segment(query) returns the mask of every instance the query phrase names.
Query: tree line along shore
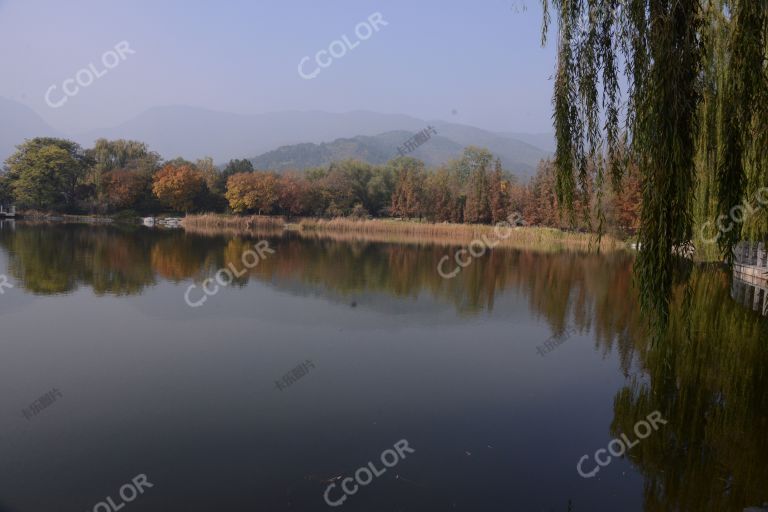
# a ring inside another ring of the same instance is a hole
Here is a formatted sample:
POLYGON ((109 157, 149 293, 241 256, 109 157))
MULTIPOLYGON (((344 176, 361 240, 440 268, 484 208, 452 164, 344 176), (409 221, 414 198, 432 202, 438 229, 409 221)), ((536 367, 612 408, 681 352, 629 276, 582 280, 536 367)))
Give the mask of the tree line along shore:
MULTIPOLYGON (((188 224, 223 225, 269 224, 268 217, 314 219, 313 229, 351 230, 345 223, 328 219, 369 220, 413 220, 421 223, 445 223, 455 226, 447 230, 457 232, 460 225, 494 225, 517 213, 525 225, 591 233, 599 220, 586 205, 578 215, 563 215, 555 191, 554 165, 542 160, 535 175, 524 183, 502 165, 499 159, 484 148, 467 147, 460 157, 436 168, 427 168, 422 161, 406 156, 396 157, 379 166, 356 160, 345 160, 306 170, 278 172, 254 169, 249 160, 230 160, 225 166, 216 166, 210 157, 192 162, 179 157, 168 161, 139 141, 99 139, 87 150, 71 140, 52 138, 34 138, 23 142, 5 162, 0 178, 0 204, 12 204, 28 215, 80 215, 111 216, 118 219, 150 215, 183 213, 189 217, 188 224), (192 216, 216 213, 216 222, 192 216), (232 215, 231 221, 224 222, 221 215, 232 215)), ((638 225, 639 183, 631 178, 621 191, 604 198, 603 231, 620 238, 631 236, 638 225)), ((369 223, 354 230, 414 230, 403 223, 369 223)), ((301 225, 308 229, 310 220, 301 225)))

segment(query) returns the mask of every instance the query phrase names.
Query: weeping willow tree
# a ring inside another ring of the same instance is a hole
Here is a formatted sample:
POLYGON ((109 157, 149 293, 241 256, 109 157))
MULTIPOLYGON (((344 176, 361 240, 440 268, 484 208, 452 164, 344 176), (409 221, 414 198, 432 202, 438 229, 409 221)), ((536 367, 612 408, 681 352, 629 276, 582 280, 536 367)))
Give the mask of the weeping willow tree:
MULTIPOLYGON (((742 201, 744 195, 768 184, 768 75, 766 68, 768 37, 768 0, 542 0, 544 9, 542 43, 546 43, 552 18, 556 18, 558 56, 553 98, 556 139, 556 189, 559 203, 573 214, 574 198, 586 200, 597 210, 598 233, 602 233, 602 192, 608 184, 619 190, 629 158, 638 164, 642 184, 642 206, 636 274, 643 308, 656 328, 668 325, 670 295, 675 281, 681 276, 679 255, 691 247, 697 216, 728 213, 742 201)), ((722 256, 729 257, 742 232, 741 223, 717 239, 722 256)), ((751 235, 765 236, 766 222, 754 222, 751 235)))

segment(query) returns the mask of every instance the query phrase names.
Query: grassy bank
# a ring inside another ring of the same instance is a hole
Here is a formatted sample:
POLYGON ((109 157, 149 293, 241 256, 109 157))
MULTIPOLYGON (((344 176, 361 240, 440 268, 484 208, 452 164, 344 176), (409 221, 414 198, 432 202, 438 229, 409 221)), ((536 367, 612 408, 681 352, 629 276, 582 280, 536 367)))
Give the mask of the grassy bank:
MULTIPOLYGON (((592 234, 565 232, 557 229, 541 227, 521 227, 509 230, 495 230, 493 225, 434 223, 389 219, 356 220, 347 218, 325 219, 306 218, 289 225, 283 218, 259 216, 243 217, 209 214, 187 216, 182 223, 187 231, 208 235, 241 233, 246 234, 273 233, 278 230, 287 229, 302 236, 328 238, 339 240, 419 244, 464 245, 476 239, 488 241, 488 245, 545 250, 596 250, 596 237, 592 234)), ((604 235, 600 245, 602 251, 624 249, 625 243, 604 235)))

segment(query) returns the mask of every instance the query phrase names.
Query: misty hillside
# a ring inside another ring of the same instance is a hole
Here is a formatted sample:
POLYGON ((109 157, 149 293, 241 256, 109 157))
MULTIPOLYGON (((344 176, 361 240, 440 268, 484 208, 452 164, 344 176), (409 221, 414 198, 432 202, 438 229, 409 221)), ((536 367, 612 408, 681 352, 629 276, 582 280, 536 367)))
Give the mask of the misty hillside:
MULTIPOLYGON (((400 155, 396 149, 412 136, 414 132, 402 131, 392 131, 374 136, 358 136, 351 138, 340 138, 328 143, 315 144, 306 143, 284 146, 251 159, 255 168, 276 170, 299 169, 327 165, 334 161, 353 158, 373 164, 382 164, 400 155)), ((449 139, 438 135, 431 138, 409 155, 424 161, 429 166, 435 166, 454 158, 462 152, 463 146, 449 139)))
POLYGON ((53 128, 46 124, 40 116, 31 109, 17 102, 0 97, 0 166, 15 150, 15 146, 23 143, 25 139, 40 136, 61 136, 53 128))
MULTIPOLYGON (((219 164, 234 158, 252 158, 257 168, 302 168, 326 164, 333 160, 345 158, 356 158, 375 163, 381 163, 397 155, 397 148, 413 134, 432 124, 438 133, 411 155, 433 167, 458 156, 463 148, 470 145, 485 147, 501 158, 505 168, 523 177, 531 175, 540 159, 550 156, 548 151, 512 137, 461 124, 424 120, 400 114, 386 114, 364 111, 333 113, 316 111, 296 112, 292 111, 257 114, 235 114, 185 106, 169 106, 152 108, 117 126, 70 137, 85 147, 91 147, 97 138, 140 140, 169 160, 179 156, 192 160, 210 155, 219 164)), ((24 138, 44 135, 69 136, 57 133, 32 110, 16 102, 0 98, 0 159, 4 160, 24 138)))
POLYGON ((76 138, 83 144, 90 145, 99 137, 136 139, 144 141, 166 158, 183 157, 193 159, 210 156, 219 164, 234 158, 247 158, 287 145, 310 142, 317 143, 361 135, 373 135, 394 130, 418 131, 426 126, 425 122, 408 116, 383 114, 359 111, 339 114, 315 111, 299 112, 292 111, 258 114, 235 114, 185 106, 154 107, 130 120, 115 127, 93 131, 76 138))
MULTIPOLYGON (((396 149, 415 134, 412 131, 392 131, 373 136, 360 136, 349 138, 340 138, 331 142, 318 144, 306 143, 284 146, 250 159, 255 168, 276 170, 299 169, 327 165, 334 161, 351 158, 365 161, 372 164, 381 164, 400 155, 396 149)), ((471 133, 459 133, 458 129, 447 130, 463 142, 461 143, 440 134, 434 136, 408 155, 425 162, 428 167, 434 167, 460 157, 465 147, 471 145, 486 147, 499 156, 505 169, 511 171, 522 178, 526 178, 532 175, 539 160, 548 156, 542 150, 522 143, 511 142, 496 138, 491 135, 486 136, 478 135, 473 138, 471 133)), ((444 125, 435 122, 438 130, 445 129, 444 125)))

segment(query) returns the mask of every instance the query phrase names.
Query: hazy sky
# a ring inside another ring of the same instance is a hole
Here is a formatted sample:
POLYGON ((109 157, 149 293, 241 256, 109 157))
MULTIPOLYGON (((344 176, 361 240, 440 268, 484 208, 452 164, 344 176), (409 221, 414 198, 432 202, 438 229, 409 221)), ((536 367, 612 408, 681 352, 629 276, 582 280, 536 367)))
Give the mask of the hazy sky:
POLYGON ((362 109, 458 122, 500 131, 551 132, 552 73, 555 65, 554 46, 540 47, 541 11, 539 0, 276 0, 267 1, 137 0, 0 0, 0 95, 29 105, 54 127, 69 134, 117 124, 153 106, 183 104, 233 112, 250 113, 285 110, 320 110, 338 112, 362 109), (353 45, 358 41, 354 27, 377 11, 389 23, 310 80, 301 79, 297 68, 302 57, 311 57, 304 67, 308 74, 318 68, 314 55, 345 34, 353 45), (49 108, 44 98, 49 86, 57 85, 50 97, 56 102, 63 98, 62 83, 92 63, 100 76, 58 108, 49 108), (102 55, 123 40, 135 51, 109 71, 102 62, 102 55))

